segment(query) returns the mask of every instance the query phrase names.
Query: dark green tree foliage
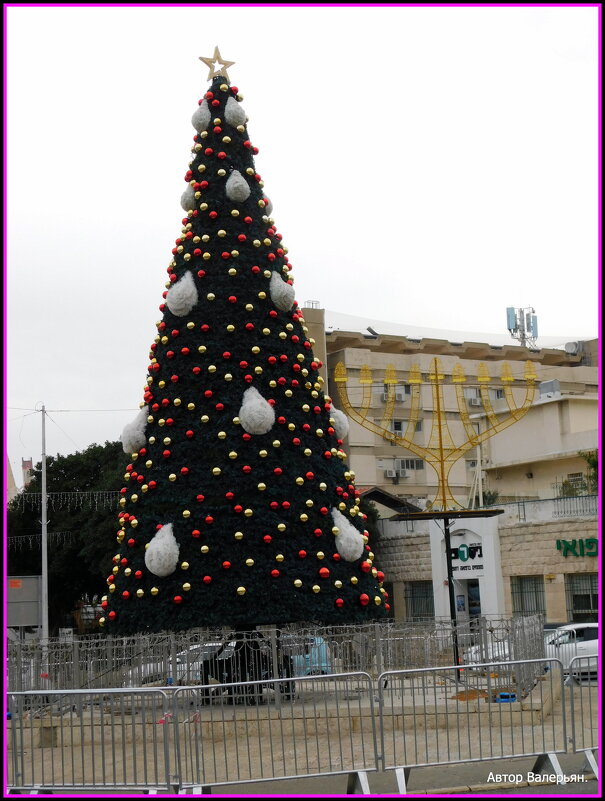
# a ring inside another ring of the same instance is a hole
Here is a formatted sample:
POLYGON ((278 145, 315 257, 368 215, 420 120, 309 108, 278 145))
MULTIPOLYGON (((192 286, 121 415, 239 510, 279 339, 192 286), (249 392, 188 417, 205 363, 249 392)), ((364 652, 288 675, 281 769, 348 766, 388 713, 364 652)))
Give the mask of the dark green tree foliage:
POLYGON ((343 417, 326 398, 301 311, 295 303, 287 251, 275 226, 252 155, 258 152, 249 140, 239 91, 219 75, 201 102, 192 121, 197 130, 182 206, 188 210, 174 248, 157 337, 152 345, 141 413, 121 436, 127 453, 132 454, 126 473, 116 550, 104 605, 106 627, 110 633, 130 633, 142 630, 180 630, 207 625, 231 625, 239 627, 305 621, 335 624, 368 620, 385 614, 384 576, 375 568, 354 483, 337 433, 343 417))
MULTIPOLYGON (((112 554, 109 537, 115 529, 115 508, 86 494, 77 497, 76 493, 114 492, 123 470, 123 451, 120 442, 107 443, 103 446, 94 444, 85 450, 74 454, 47 458, 48 528, 49 629, 54 634, 74 609, 77 601, 84 597, 101 596, 106 589, 107 562, 112 554)), ((41 464, 37 464, 31 482, 23 491, 24 497, 18 498, 9 505, 7 512, 7 531, 9 539, 7 551, 7 566, 9 575, 41 575, 41 507, 38 498, 29 502, 27 496, 37 496, 41 491, 41 464)))

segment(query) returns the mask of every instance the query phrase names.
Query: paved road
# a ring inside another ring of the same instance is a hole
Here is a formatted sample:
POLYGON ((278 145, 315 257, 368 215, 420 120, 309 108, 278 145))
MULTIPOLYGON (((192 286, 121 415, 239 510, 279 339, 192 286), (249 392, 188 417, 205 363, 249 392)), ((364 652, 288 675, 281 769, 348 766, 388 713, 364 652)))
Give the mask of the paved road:
MULTIPOLYGON (((411 796, 464 795, 526 795, 547 797, 553 795, 584 795, 600 797, 599 782, 595 780, 594 775, 584 770, 584 756, 580 754, 561 754, 558 759, 566 777, 575 780, 562 784, 548 783, 530 786, 527 781, 528 772, 532 771, 535 761, 532 757, 470 764, 419 768, 412 770, 407 782, 407 794, 411 796), (512 774, 512 780, 506 780, 503 774, 512 774)), ((337 796, 346 794, 348 777, 344 775, 295 780, 279 780, 262 783, 249 783, 213 789, 213 794, 223 793, 230 795, 269 795, 337 796)), ((393 770, 379 773, 367 773, 370 795, 398 795, 397 779, 393 770)))

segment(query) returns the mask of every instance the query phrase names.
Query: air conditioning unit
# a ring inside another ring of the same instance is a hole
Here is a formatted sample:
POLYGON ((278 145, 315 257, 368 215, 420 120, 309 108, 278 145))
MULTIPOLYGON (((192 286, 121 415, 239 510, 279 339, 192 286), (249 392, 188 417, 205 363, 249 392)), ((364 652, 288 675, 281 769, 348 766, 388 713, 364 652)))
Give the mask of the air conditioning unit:
POLYGON ((400 402, 405 401, 405 393, 403 392, 397 392, 396 391, 395 396, 396 401, 400 402))
POLYGON ((404 478, 408 477, 408 471, 404 469, 400 469, 398 472, 399 477, 404 478))
POLYGON ((393 469, 389 469, 385 470, 385 477, 388 478, 396 478, 398 475, 398 471, 393 469))
POLYGON ((476 406, 477 407, 482 406, 482 400, 479 398, 470 398, 468 403, 472 406, 476 406))
POLYGON ((389 396, 387 392, 383 392, 382 395, 382 400, 386 402, 387 401, 389 396))

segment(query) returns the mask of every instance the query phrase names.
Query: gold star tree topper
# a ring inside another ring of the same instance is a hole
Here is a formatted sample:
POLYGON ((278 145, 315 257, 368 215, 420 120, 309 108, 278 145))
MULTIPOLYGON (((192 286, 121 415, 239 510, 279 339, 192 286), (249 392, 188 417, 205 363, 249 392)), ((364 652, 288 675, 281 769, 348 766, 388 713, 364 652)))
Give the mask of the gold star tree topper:
POLYGON ((214 50, 213 58, 201 57, 198 58, 205 63, 209 67, 208 80, 211 80, 215 77, 221 75, 225 77, 228 82, 230 79, 226 70, 236 62, 233 62, 222 59, 219 49, 217 45, 214 50))

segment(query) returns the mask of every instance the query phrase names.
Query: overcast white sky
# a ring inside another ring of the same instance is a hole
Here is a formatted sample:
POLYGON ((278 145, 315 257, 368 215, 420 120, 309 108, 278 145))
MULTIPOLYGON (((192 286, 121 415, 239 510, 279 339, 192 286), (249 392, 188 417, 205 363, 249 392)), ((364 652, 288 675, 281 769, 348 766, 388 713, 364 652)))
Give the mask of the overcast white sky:
POLYGON ((229 77, 243 95, 250 137, 260 151, 255 160, 293 265, 298 301, 317 300, 328 310, 371 319, 434 328, 506 334, 506 306, 535 307, 544 345, 597 336, 598 330, 598 12, 596 7, 232 7, 198 4, 190 7, 11 7, 7 9, 7 356, 8 452, 17 484, 21 484, 21 457, 41 458, 41 415, 27 413, 42 401, 52 413, 47 425, 47 454, 65 454, 116 438, 138 409, 171 251, 183 214, 179 202, 194 132, 189 120, 207 86, 207 67, 197 59, 220 47, 222 57, 235 62, 229 77))

